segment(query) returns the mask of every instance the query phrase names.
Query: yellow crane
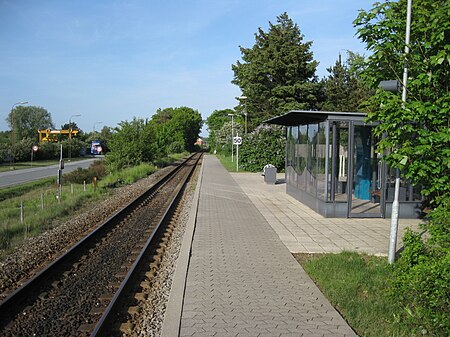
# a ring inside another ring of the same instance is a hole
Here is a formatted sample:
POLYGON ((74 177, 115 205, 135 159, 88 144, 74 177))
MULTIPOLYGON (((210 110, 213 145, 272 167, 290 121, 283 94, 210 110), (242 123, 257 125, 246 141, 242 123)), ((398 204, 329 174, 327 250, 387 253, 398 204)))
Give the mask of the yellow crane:
POLYGON ((68 135, 69 139, 70 139, 75 136, 79 133, 79 130, 71 130, 73 129, 67 130, 55 130, 47 129, 43 130, 38 130, 39 136, 39 142, 58 142, 57 135, 68 135))

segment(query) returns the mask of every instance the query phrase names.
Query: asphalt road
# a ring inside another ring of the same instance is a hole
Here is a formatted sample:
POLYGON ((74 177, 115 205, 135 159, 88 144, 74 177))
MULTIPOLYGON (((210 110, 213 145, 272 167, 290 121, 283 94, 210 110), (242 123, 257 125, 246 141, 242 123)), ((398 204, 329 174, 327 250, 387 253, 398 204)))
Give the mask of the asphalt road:
MULTIPOLYGON (((59 164, 48 166, 42 167, 38 167, 26 169, 15 170, 6 172, 0 172, 0 188, 16 185, 52 176, 56 177, 59 164)), ((63 174, 76 170, 78 167, 83 168, 89 167, 92 162, 100 158, 91 158, 83 160, 74 162, 64 162, 64 167, 63 174)))

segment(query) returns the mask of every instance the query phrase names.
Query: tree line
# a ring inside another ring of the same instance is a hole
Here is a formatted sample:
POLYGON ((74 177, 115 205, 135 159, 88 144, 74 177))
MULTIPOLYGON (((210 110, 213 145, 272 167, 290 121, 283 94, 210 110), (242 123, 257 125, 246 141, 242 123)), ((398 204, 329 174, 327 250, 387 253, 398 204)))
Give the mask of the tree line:
POLYGON ((76 157, 80 155, 89 154, 91 141, 96 140, 101 141, 103 153, 108 153, 106 161, 110 170, 118 170, 125 167, 136 165, 142 162, 150 162, 171 154, 194 150, 194 145, 200 132, 203 122, 199 112, 191 108, 185 107, 158 109, 150 119, 134 118, 130 121, 122 121, 116 127, 104 126, 101 131, 83 132, 74 121, 60 126, 62 130, 75 129, 80 132, 69 141, 67 136, 57 135, 57 142, 39 142, 37 129, 54 129, 54 125, 51 115, 45 108, 36 106, 17 106, 9 114, 7 118, 11 131, 0 132, 0 162, 19 161, 30 161, 32 145, 39 145, 39 149, 34 155, 34 160, 53 159, 59 159, 61 144, 62 144, 63 157, 67 157, 70 148, 71 156, 76 157))

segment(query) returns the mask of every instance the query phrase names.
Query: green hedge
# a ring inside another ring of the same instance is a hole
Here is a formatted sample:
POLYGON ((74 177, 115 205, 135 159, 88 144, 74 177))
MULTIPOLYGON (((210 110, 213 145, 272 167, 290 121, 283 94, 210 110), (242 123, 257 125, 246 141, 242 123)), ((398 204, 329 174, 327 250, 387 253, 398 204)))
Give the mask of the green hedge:
POLYGON ((268 125, 262 124, 256 129, 252 133, 248 134, 243 137, 243 142, 239 149, 239 154, 240 166, 244 171, 258 172, 262 171, 264 166, 268 164, 271 164, 277 167, 278 171, 284 171, 285 165, 286 133, 284 127, 268 125))

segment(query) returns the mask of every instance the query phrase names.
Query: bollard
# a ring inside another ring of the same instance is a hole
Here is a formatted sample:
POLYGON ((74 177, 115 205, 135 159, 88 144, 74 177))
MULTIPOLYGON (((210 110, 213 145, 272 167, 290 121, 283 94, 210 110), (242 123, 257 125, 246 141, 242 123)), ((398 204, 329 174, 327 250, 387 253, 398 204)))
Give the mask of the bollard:
POLYGON ((44 207, 44 194, 45 193, 41 192, 41 208, 43 211, 44 207))
POLYGON ((23 205, 23 201, 21 201, 20 206, 20 222, 23 223, 24 221, 24 212, 23 205))
POLYGON ((97 185, 97 177, 95 176, 94 175, 93 179, 94 193, 96 191, 97 185))

